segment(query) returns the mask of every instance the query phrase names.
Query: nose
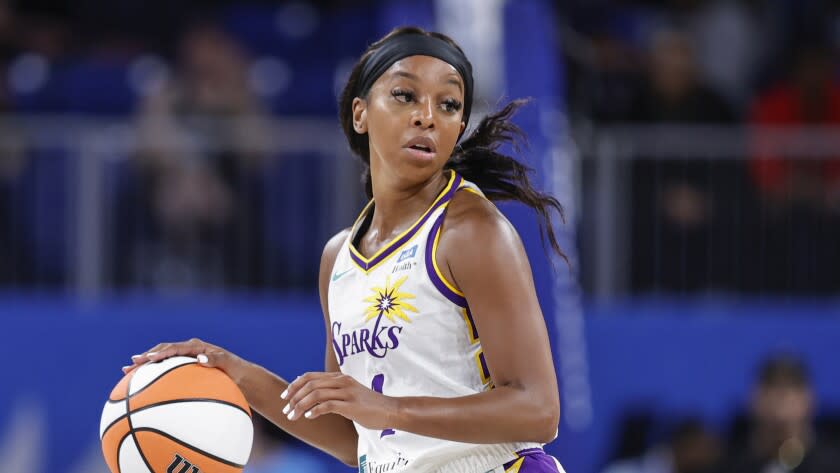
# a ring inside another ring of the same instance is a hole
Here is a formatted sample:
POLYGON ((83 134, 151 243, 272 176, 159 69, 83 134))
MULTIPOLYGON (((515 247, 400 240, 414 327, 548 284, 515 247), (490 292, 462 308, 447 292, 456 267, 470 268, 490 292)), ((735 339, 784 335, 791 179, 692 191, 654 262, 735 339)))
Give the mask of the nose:
POLYGON ((430 129, 434 128, 434 124, 433 105, 431 100, 427 100, 420 102, 419 100, 412 116, 412 124, 417 127, 430 129))

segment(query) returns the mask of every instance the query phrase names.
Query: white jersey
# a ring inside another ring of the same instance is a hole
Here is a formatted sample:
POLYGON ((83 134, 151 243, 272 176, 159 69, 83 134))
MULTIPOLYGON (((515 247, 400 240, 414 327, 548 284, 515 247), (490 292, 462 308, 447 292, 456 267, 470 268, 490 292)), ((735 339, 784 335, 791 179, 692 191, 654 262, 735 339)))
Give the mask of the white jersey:
MULTIPOLYGON (((377 391, 392 396, 462 397, 493 389, 493 381, 485 362, 480 339, 463 293, 446 280, 436 266, 435 253, 440 230, 448 204, 458 190, 465 189, 482 195, 475 185, 464 180, 453 171, 446 187, 426 212, 407 230, 369 258, 362 256, 352 244, 360 229, 368 224, 373 202, 369 203, 355 223, 346 242, 337 255, 329 286, 328 307, 331 320, 332 343, 341 371, 377 391)), ((359 435, 358 452, 360 473, 440 472, 445 473, 483 473, 516 458, 515 451, 542 446, 538 443, 472 444, 443 440, 391 429, 371 430, 355 424, 359 435)))

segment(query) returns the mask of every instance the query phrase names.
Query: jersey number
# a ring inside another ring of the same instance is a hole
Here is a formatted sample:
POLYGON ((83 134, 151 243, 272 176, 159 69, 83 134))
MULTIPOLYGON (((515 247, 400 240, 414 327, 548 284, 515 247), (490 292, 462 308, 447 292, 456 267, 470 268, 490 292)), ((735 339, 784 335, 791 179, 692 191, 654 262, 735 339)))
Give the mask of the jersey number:
MULTIPOLYGON (((383 394, 384 374, 378 374, 373 377, 371 385, 371 389, 378 393, 383 394)), ((395 430, 391 429, 386 429, 382 431, 381 430, 380 439, 386 436, 395 434, 395 430)))

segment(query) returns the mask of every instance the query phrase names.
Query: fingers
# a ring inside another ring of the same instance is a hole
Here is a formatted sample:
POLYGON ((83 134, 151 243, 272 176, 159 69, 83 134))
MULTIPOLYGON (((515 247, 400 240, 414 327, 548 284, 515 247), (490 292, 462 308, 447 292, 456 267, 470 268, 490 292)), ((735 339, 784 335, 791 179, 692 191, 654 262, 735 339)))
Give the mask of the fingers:
POLYGON ((303 417, 310 420, 313 420, 323 415, 330 414, 338 414, 346 417, 347 408, 350 404, 346 401, 340 400, 331 400, 329 401, 325 401, 320 403, 303 413, 303 417))
POLYGON ((149 361, 148 356, 149 353, 153 353, 159 351, 163 347, 169 344, 164 343, 160 343, 149 350, 140 354, 132 355, 131 358, 131 364, 122 368, 122 371, 127 374, 127 373, 141 365, 149 361))
POLYGON ((320 386, 313 389, 298 401, 294 403, 290 402, 284 409, 284 414, 286 414, 288 419, 293 421, 298 419, 303 416, 314 407, 321 403, 334 400, 338 400, 347 401, 347 393, 343 386, 336 387, 330 386, 320 386))
POLYGON ((217 367, 223 369, 223 371, 228 371, 231 354, 224 350, 205 343, 205 348, 203 352, 196 355, 199 364, 208 367, 217 367))
POLYGON ((123 372, 127 373, 139 366, 149 362, 158 362, 174 356, 190 356, 205 355, 201 358, 207 362, 198 361, 202 364, 208 366, 217 366, 218 361, 223 351, 217 347, 206 343, 199 339, 194 338, 187 341, 174 343, 161 343, 147 351, 131 357, 132 364, 122 368, 123 372))
POLYGON ((307 373, 299 377, 289 385, 286 391, 280 397, 289 401, 282 411, 291 420, 297 420, 317 404, 330 400, 346 400, 347 393, 345 389, 350 384, 348 378, 340 373, 328 372, 330 373, 307 373))
POLYGON ((308 372, 298 377, 288 385, 287 389, 280 395, 281 399, 289 401, 298 400, 303 396, 296 397, 301 390, 309 383, 318 381, 319 382, 332 380, 336 382, 342 382, 336 380, 343 380, 344 375, 339 372, 308 372))

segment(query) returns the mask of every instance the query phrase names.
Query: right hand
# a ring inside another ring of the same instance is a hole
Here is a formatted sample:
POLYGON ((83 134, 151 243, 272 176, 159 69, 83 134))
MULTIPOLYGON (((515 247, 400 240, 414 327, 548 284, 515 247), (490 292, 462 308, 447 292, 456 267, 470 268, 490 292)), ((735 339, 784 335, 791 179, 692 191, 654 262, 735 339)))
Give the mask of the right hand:
POLYGON ((158 362, 174 356, 188 356, 198 358, 201 366, 214 367, 222 370, 238 384, 242 377, 248 363, 236 355, 222 348, 195 338, 187 341, 170 343, 161 343, 143 353, 131 357, 132 365, 123 366, 122 370, 125 374, 147 362, 158 362))

